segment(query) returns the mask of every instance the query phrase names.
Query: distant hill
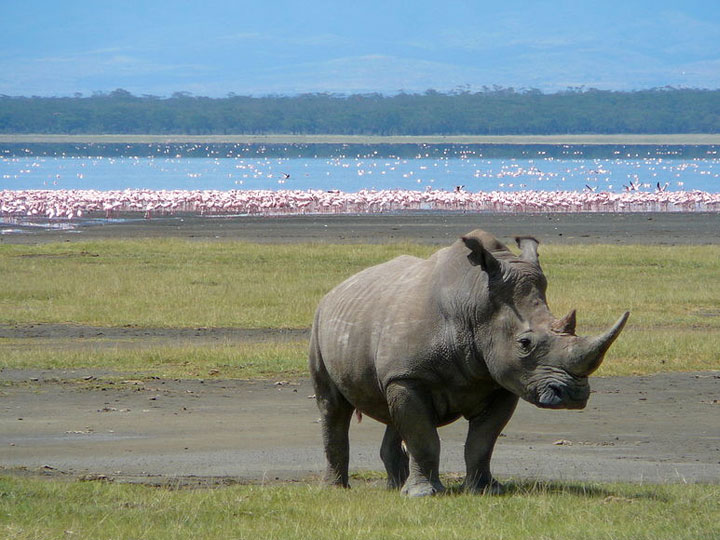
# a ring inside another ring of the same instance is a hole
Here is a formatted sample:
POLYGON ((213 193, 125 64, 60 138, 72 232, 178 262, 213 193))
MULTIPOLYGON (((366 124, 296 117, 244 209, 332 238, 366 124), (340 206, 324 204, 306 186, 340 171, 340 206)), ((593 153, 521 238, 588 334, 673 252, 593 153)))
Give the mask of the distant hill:
POLYGON ((720 90, 662 88, 628 92, 577 89, 551 94, 530 90, 494 87, 478 93, 458 92, 446 94, 430 90, 420 94, 401 94, 390 96, 375 94, 352 95, 314 94, 256 97, 230 95, 224 98, 197 97, 179 92, 168 98, 147 95, 137 96, 121 89, 88 97, 22 97, 0 96, 0 134, 38 133, 43 134, 176 134, 199 135, 259 134, 415 135, 508 135, 720 133, 720 90))

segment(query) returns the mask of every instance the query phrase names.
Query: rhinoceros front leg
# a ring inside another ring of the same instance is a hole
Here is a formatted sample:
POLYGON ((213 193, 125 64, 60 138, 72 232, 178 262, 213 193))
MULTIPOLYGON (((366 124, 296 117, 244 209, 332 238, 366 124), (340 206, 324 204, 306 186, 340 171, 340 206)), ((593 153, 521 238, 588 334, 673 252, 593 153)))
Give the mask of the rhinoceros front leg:
POLYGON ((514 412, 519 398, 505 389, 496 392, 488 405, 481 414, 470 420, 468 434, 465 446, 465 457, 467 473, 462 488, 467 491, 473 493, 502 494, 504 490, 502 485, 493 478, 490 471, 490 462, 493 450, 497 439, 514 412))
POLYGON ((440 481, 439 474, 440 441, 435 425, 429 397, 416 388, 410 383, 402 381, 389 384, 386 393, 392 422, 401 439, 405 441, 410 456, 409 463, 409 474, 402 488, 401 493, 414 497, 431 495, 442 492, 445 488, 440 481))
POLYGON ((392 425, 387 425, 381 446, 380 455, 388 475, 387 484, 389 489, 397 489, 401 488, 407 479, 409 474, 409 459, 407 454, 402 448, 402 439, 400 435, 392 425))

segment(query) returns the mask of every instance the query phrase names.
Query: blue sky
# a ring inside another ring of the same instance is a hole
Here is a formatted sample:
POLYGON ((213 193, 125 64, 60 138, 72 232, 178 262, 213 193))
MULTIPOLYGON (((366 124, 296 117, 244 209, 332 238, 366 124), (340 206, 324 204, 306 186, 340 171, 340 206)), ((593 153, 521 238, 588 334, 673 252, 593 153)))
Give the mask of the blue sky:
POLYGON ((167 96, 179 90, 202 96, 293 94, 307 92, 421 92, 430 88, 445 92, 460 87, 475 91, 487 86, 534 88, 550 92, 578 86, 623 90, 663 86, 720 88, 720 2, 647 0, 559 1, 365 0, 361 2, 262 0, 184 2, 180 0, 82 0, 2 0, 0 7, 0 94, 62 96, 123 88, 135 94, 167 96))

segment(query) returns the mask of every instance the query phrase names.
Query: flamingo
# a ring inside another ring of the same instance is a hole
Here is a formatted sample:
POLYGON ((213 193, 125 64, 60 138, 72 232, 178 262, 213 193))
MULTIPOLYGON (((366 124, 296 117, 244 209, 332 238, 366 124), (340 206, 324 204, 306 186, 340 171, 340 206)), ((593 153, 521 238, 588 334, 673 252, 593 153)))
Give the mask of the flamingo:
POLYGON ((236 213, 262 214, 371 212, 423 209, 458 211, 530 211, 537 212, 560 211, 575 212, 598 211, 720 211, 720 194, 697 191, 667 191, 668 184, 658 184, 654 192, 639 191, 635 182, 622 193, 598 192, 589 185, 583 192, 526 190, 515 192, 485 192, 447 191, 434 189, 416 190, 363 190, 350 194, 336 189, 326 191, 278 190, 189 191, 177 190, 172 191, 130 190, 104 192, 92 190, 0 190, 0 215, 70 219, 86 215, 102 215, 109 217, 117 212, 142 213, 149 219, 154 215, 166 215, 180 211, 208 215, 236 213))
POLYGON ((639 191, 641 184, 639 181, 634 181, 630 180, 628 186, 624 185, 623 184, 623 188, 627 191, 639 191))

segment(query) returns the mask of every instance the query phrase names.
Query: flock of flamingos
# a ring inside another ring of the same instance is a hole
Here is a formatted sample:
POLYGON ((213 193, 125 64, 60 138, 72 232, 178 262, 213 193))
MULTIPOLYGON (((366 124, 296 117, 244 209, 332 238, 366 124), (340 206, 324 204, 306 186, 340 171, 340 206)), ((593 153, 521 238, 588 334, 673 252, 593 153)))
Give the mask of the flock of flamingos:
POLYGON ((423 210, 473 212, 595 212, 720 211, 720 194, 701 191, 668 191, 659 185, 655 190, 630 189, 620 193, 590 191, 465 191, 460 185, 454 190, 363 190, 352 193, 333 190, 235 190, 225 191, 203 190, 149 190, 137 189, 117 191, 79 190, 0 190, 0 217, 67 219, 90 217, 114 218, 129 214, 142 215, 147 218, 174 214, 233 215, 325 214, 330 213, 370 213, 423 210))

